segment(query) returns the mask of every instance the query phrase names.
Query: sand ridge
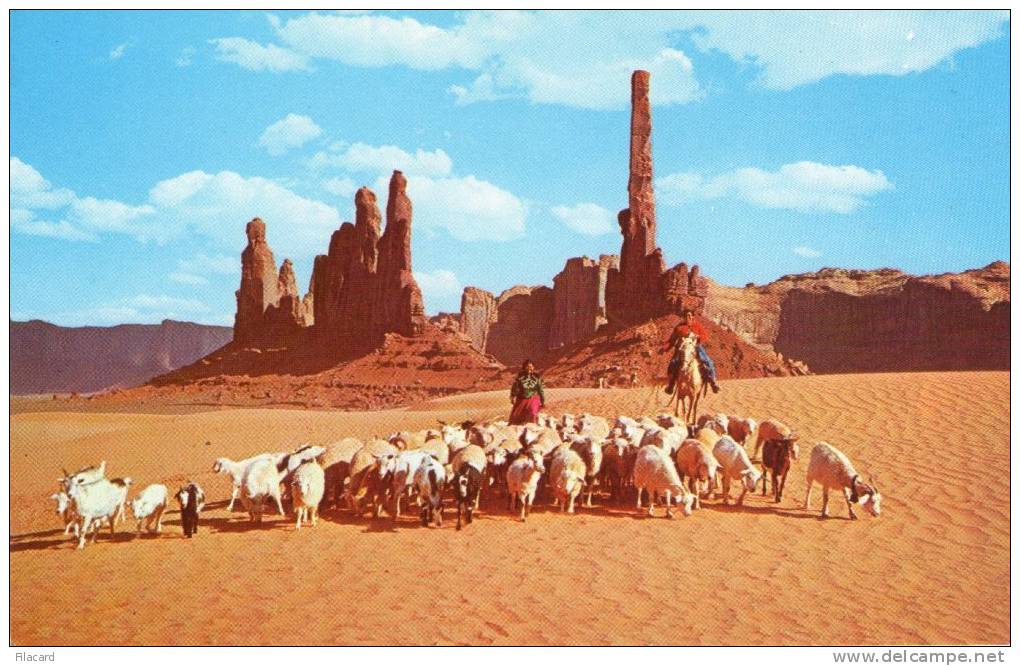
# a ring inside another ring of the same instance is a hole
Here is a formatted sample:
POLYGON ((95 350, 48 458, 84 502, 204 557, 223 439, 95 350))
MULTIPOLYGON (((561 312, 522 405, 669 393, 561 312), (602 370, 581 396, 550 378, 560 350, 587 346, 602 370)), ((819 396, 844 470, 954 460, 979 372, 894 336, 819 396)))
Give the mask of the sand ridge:
MULTIPOLYGON (((991 644, 1009 641, 1009 373, 1001 372, 816 376, 726 381, 704 409, 781 419, 796 427, 806 447, 823 438, 847 452, 862 473, 876 473, 884 496, 883 517, 848 521, 843 500, 832 498, 833 520, 819 520, 820 492, 810 512, 802 511, 806 458, 794 463, 782 505, 755 494, 741 509, 706 500, 705 509, 685 519, 646 518, 630 506, 598 505, 568 517, 543 506, 522 526, 499 503, 484 505, 477 521, 466 530, 420 528, 412 515, 396 524, 328 513, 316 528, 295 533, 289 516, 253 529, 241 512, 226 514, 229 481, 210 472, 216 456, 242 457, 255 452, 433 425, 438 420, 504 415, 510 405, 506 391, 446 397, 399 410, 353 413, 292 410, 222 410, 178 415, 21 412, 11 418, 11 619, 13 644, 80 644, 991 644), (212 499, 197 539, 185 540, 174 510, 161 537, 135 537, 131 521, 80 553, 64 538, 47 501, 61 466, 70 468, 107 459, 110 475, 131 475, 138 490, 152 482, 175 484, 194 477, 212 499), (68 625, 60 620, 69 594, 96 620, 86 626, 68 625), (37 464, 39 449, 53 465, 37 464)), ((654 413, 659 397, 642 389, 563 389, 549 392, 549 411, 586 411, 604 415, 654 413)))

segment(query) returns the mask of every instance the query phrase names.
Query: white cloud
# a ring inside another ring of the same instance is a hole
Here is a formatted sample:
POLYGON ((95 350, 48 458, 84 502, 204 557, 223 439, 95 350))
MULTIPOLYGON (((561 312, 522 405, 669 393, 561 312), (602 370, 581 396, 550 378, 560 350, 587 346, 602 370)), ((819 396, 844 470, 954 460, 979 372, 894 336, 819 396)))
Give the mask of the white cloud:
POLYGON ((284 72, 289 71, 311 71, 307 58, 303 55, 272 44, 264 45, 239 37, 227 37, 208 40, 215 46, 220 60, 237 64, 243 68, 254 71, 284 72))
POLYGON ((124 54, 129 45, 128 43, 122 43, 110 51, 109 56, 110 60, 116 60, 121 58, 124 54))
POLYGON ((358 188, 355 181, 348 177, 336 177, 323 181, 321 184, 322 189, 332 194, 342 197, 351 197, 358 188))
POLYGON ((703 97, 689 54, 678 49, 678 43, 689 36, 696 50, 723 53, 760 70, 760 81, 769 88, 787 89, 837 75, 899 75, 927 70, 962 50, 1001 36, 1009 18, 1006 12, 849 11, 774 11, 668 12, 474 11, 461 13, 453 26, 439 26, 404 16, 309 14, 285 20, 273 16, 270 25, 286 48, 259 45, 240 38, 214 39, 242 65, 254 69, 307 68, 310 59, 324 58, 362 67, 404 66, 418 70, 460 69, 470 72, 470 77, 448 88, 459 104, 510 98, 596 109, 626 107, 629 71, 639 68, 653 71, 652 100, 654 104, 682 104, 703 97), (262 52, 274 48, 286 54, 287 65, 273 68, 253 65, 271 59, 262 52))
POLYGON ((266 148, 268 154, 276 156, 281 155, 290 149, 299 147, 322 134, 322 130, 310 117, 291 113, 284 118, 268 126, 259 139, 259 145, 266 148))
POLYGON ((451 311, 459 310, 463 286, 454 272, 444 269, 439 269, 429 272, 414 272, 414 277, 421 290, 428 312, 451 311))
MULTIPOLYGON (((278 23, 277 34, 289 47, 308 56, 337 60, 351 65, 375 67, 400 64, 421 70, 436 70, 454 66, 467 67, 478 66, 489 51, 466 24, 449 30, 420 22, 412 18, 394 18, 378 15, 353 16, 327 15, 313 13, 278 23)), ((468 19, 473 25, 480 22, 468 19)))
POLYGON ((178 67, 186 67, 192 65, 192 59, 196 52, 196 48, 189 46, 183 48, 175 62, 178 67))
POLYGON ((834 166, 804 161, 783 165, 775 173, 752 167, 737 169, 709 178, 696 173, 680 173, 667 175, 656 180, 655 185, 662 201, 670 205, 681 205, 689 201, 703 199, 735 198, 759 207, 771 209, 788 209, 806 212, 852 213, 866 203, 866 197, 891 189, 893 185, 880 170, 871 171, 857 166, 834 166))
MULTIPOLYGON (((56 190, 33 168, 12 156, 12 231, 29 234, 54 236, 71 240, 91 240, 100 232, 125 234, 142 241, 154 240, 162 243, 186 235, 197 235, 212 241, 214 247, 235 248, 244 242, 244 223, 257 215, 267 222, 271 245, 285 257, 306 257, 318 252, 341 222, 339 211, 328 204, 301 196, 276 182, 260 177, 246 177, 228 170, 213 174, 200 171, 188 172, 155 184, 150 190, 148 201, 138 205, 78 196, 70 190, 56 190), (33 224, 36 210, 58 210, 66 222, 49 226, 33 224)), ((178 272, 195 274, 195 270, 178 267, 178 272)))
MULTIPOLYGON (((462 177, 432 178, 421 176, 408 176, 407 193, 414 205, 414 226, 418 229, 443 229, 453 237, 463 241, 506 241, 521 237, 524 232, 527 209, 525 204, 513 194, 486 181, 470 176, 462 177)), ((387 192, 388 178, 380 177, 376 183, 376 192, 387 192)))
POLYGON ((393 145, 373 146, 359 142, 341 147, 341 152, 319 152, 311 159, 309 166, 318 169, 328 166, 339 167, 353 172, 388 173, 394 170, 400 170, 407 175, 440 176, 448 175, 452 169, 452 161, 448 154, 441 149, 426 151, 420 148, 413 154, 393 145))
POLYGON ((770 11, 744 12, 715 12, 704 15, 702 20, 706 30, 693 36, 694 42, 703 50, 716 49, 739 61, 753 63, 761 68, 761 81, 766 87, 784 90, 811 83, 836 74, 861 75, 900 75, 928 70, 960 50, 978 45, 1002 35, 1008 20, 1008 12, 920 11, 770 11))
POLYGON ((150 192, 150 199, 157 208, 168 233, 177 236, 190 232, 197 232, 218 242, 221 247, 234 247, 243 241, 243 225, 253 217, 259 216, 267 223, 269 242, 277 253, 286 257, 309 256, 321 250, 331 234, 342 222, 338 211, 325 203, 303 197, 273 181, 259 177, 245 177, 230 171, 223 171, 216 174, 194 171, 157 183, 150 192))
POLYGON ((815 258, 820 257, 822 253, 819 251, 807 246, 797 246, 792 249, 793 253, 799 256, 807 258, 815 258))
POLYGON ((11 206, 15 208, 38 209, 36 208, 53 209, 64 207, 74 199, 74 194, 71 190, 60 188, 56 189, 36 170, 16 157, 10 157, 10 172, 11 206))
POLYGON ((614 231, 614 217, 611 211, 592 203, 581 203, 571 207, 565 206, 554 206, 550 211, 568 227, 579 233, 592 236, 608 234, 614 231))
POLYGON ((11 230, 22 234, 60 239, 71 241, 85 241, 94 242, 98 241, 98 236, 75 227, 65 220, 61 220, 57 223, 37 219, 32 211, 23 209, 11 209, 10 214, 11 230))

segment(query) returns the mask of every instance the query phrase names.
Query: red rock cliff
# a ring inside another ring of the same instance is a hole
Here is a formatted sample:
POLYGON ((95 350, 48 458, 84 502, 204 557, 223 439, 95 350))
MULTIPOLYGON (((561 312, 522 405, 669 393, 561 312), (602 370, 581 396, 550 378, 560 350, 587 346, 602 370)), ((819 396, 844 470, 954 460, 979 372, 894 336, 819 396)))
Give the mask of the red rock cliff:
POLYGON ((891 269, 867 271, 828 268, 814 273, 786 276, 768 285, 739 288, 711 285, 705 314, 759 346, 805 361, 814 372, 991 369, 1009 369, 1009 265, 1000 261, 985 267, 956 274, 916 277, 891 269))

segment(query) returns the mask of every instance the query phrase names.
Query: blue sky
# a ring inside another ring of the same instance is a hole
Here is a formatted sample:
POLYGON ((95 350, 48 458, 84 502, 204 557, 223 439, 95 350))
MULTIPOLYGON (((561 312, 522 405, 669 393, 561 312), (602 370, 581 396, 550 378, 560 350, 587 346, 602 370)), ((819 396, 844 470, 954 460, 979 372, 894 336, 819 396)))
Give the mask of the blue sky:
POLYGON ((670 264, 685 261, 721 283, 739 285, 829 266, 862 268, 895 267, 914 273, 957 271, 1009 258, 1009 22, 1003 12, 613 12, 72 12, 14 11, 11 16, 11 316, 71 325, 158 321, 165 318, 232 324, 245 222, 261 215, 278 262, 292 257, 302 289, 307 286, 314 254, 326 252, 331 231, 353 216, 353 190, 373 186, 385 207, 385 181, 395 167, 407 172, 415 211, 414 264, 429 312, 457 309, 463 285, 499 291, 515 284, 549 284, 568 257, 619 252, 616 212, 626 206, 630 71, 652 70, 653 136, 660 243, 670 264))

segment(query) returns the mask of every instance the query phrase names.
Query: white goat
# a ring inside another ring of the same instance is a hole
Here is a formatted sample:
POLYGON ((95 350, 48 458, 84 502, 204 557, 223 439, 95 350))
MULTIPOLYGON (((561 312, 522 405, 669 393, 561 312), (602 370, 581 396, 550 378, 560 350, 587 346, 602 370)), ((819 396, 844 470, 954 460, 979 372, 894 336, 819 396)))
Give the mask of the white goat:
POLYGON ((549 468, 549 477, 552 484, 555 504, 559 506, 561 511, 565 510, 573 515, 575 501, 584 489, 586 466, 580 455, 574 450, 565 446, 559 448, 554 452, 549 468))
MULTIPOLYGON (((87 474, 76 474, 68 480, 68 494, 79 523, 77 531, 79 538, 78 549, 84 549, 85 540, 94 522, 105 519, 109 521, 111 536, 114 532, 114 527, 118 513, 122 513, 131 482, 130 478, 108 480, 104 478, 95 479, 87 474)), ((98 536, 98 530, 93 537, 94 542, 98 536)))
POLYGON ((227 511, 232 511, 236 500, 240 492, 245 472, 250 465, 259 460, 270 459, 277 462, 287 455, 284 451, 275 453, 264 453, 239 461, 234 461, 228 458, 218 458, 213 465, 213 472, 230 475, 232 482, 232 492, 230 501, 227 507, 227 511))
POLYGON ((869 479, 870 483, 863 482, 846 455, 826 442, 819 442, 811 451, 807 472, 807 492, 804 505, 805 510, 809 509, 813 485, 817 481, 823 489, 822 517, 828 517, 828 502, 830 488, 842 491, 846 500, 850 519, 857 519, 852 505, 859 502, 861 506, 867 508, 873 516, 878 517, 881 512, 881 495, 873 479, 869 479))
POLYGON ((713 448, 713 455, 719 461, 720 467, 719 471, 722 478, 722 488, 724 504, 729 502, 731 481, 740 481, 743 486, 742 491, 737 501, 738 505, 742 504, 747 491, 753 491, 761 476, 760 472, 752 466, 751 462, 744 448, 727 435, 723 435, 718 440, 713 448))
POLYGON ((153 484, 146 487, 130 504, 132 514, 137 522, 136 531, 141 532, 144 523, 149 533, 160 533, 162 526, 162 518, 167 507, 168 493, 166 486, 161 484, 153 484))
POLYGON ((310 522, 314 527, 317 523, 318 508, 324 494, 325 486, 325 477, 323 468, 314 459, 303 463, 294 470, 291 481, 293 504, 296 515, 296 528, 300 529, 303 521, 310 522))
POLYGON ((637 493, 637 509, 641 509, 641 499, 642 491, 647 491, 649 496, 648 516, 653 516, 654 497, 656 493, 664 494, 666 506, 666 518, 672 518, 671 500, 675 495, 678 504, 682 504, 684 515, 691 515, 694 498, 683 484, 669 455, 662 449, 656 446, 644 446, 638 450, 634 465, 633 478, 637 493))
POLYGON ((513 511, 515 501, 520 502, 520 514, 521 522, 525 521, 530 512, 541 476, 545 471, 542 451, 534 448, 528 449, 509 466, 506 474, 509 508, 513 511))
POLYGON ((391 497, 393 504, 391 512, 394 520, 398 519, 400 515, 400 506, 402 497, 405 493, 414 489, 414 474, 425 460, 433 457, 427 452, 416 448, 416 450, 402 451, 395 455, 386 455, 380 458, 377 473, 381 481, 392 474, 391 497))
POLYGON ((264 504, 269 498, 275 502, 280 515, 284 514, 281 499, 280 483, 281 477, 276 461, 271 457, 263 457, 252 462, 246 467, 242 480, 240 497, 244 506, 248 512, 251 520, 258 523, 262 521, 264 504))

